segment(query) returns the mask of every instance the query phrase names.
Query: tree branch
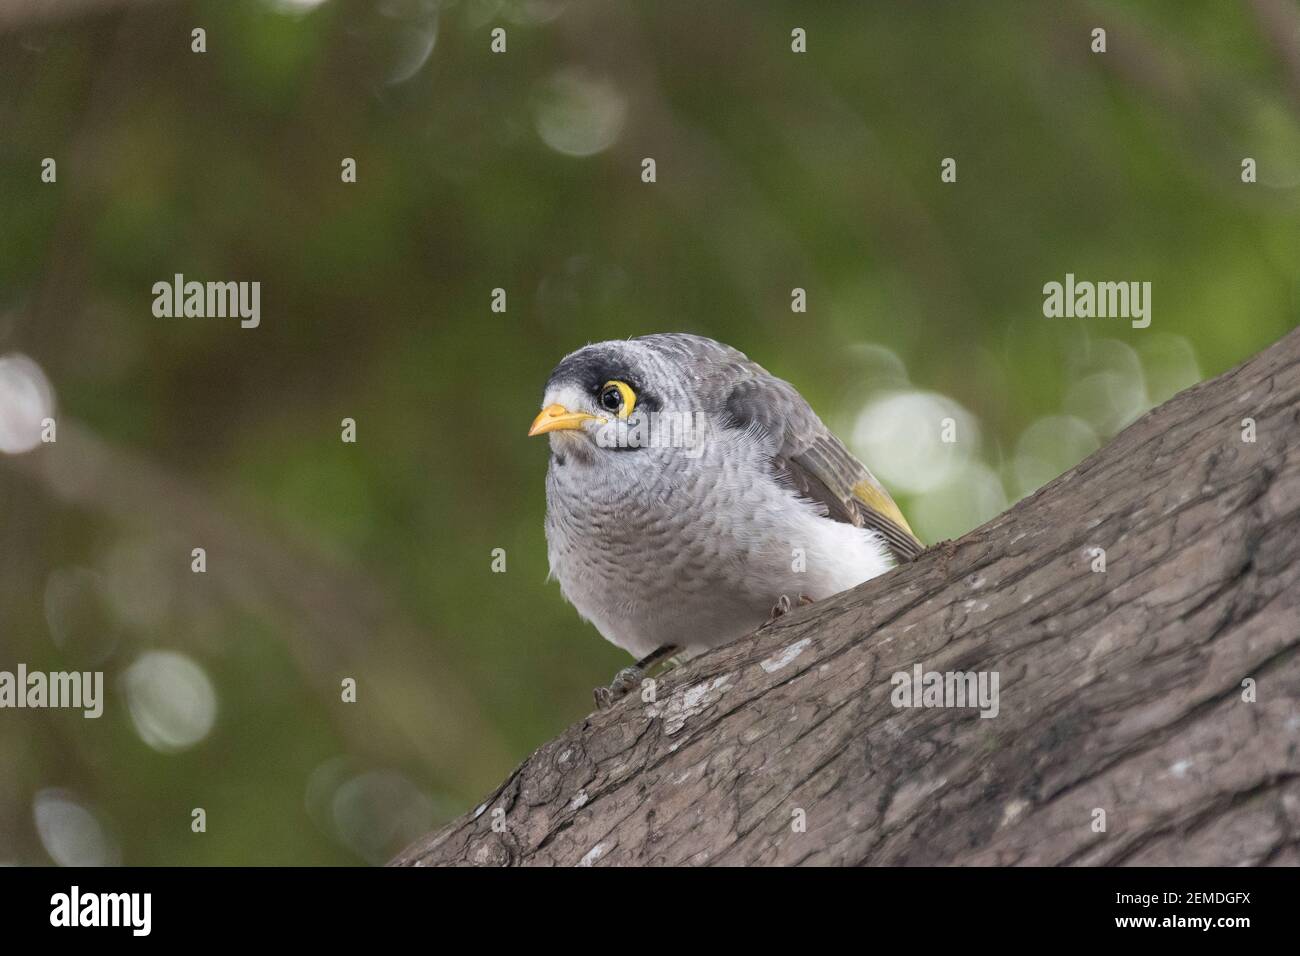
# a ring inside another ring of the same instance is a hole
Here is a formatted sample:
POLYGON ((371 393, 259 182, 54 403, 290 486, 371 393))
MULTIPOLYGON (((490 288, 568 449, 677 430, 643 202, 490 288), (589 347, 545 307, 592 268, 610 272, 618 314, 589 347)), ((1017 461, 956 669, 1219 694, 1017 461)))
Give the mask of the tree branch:
POLYGON ((634 697, 589 718, 535 752, 478 808, 406 850, 396 864, 1221 864, 1296 863, 1300 816, 1300 753, 1296 702, 1300 692, 1300 341, 1299 330, 1239 368, 1180 394, 1136 423, 1089 459, 995 520, 958 540, 934 547, 912 563, 695 660, 659 680, 656 704, 634 697), (1001 709, 989 720, 968 708, 905 709, 892 706, 892 674, 927 670, 998 672, 1001 709), (1245 418, 1255 419, 1256 442, 1242 440, 1245 418), (1257 701, 1247 702, 1244 680, 1254 680, 1257 701), (1098 571, 1095 548, 1105 549, 1105 571, 1098 571))

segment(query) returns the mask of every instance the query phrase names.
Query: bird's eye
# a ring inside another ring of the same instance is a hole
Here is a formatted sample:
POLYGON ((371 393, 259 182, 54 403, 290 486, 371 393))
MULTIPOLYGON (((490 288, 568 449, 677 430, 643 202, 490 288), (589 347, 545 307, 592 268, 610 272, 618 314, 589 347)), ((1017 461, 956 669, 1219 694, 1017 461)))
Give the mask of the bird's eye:
POLYGON ((621 419, 626 419, 632 412, 636 403, 636 393, 628 384, 616 380, 604 383, 599 393, 599 404, 605 410, 615 414, 621 419))

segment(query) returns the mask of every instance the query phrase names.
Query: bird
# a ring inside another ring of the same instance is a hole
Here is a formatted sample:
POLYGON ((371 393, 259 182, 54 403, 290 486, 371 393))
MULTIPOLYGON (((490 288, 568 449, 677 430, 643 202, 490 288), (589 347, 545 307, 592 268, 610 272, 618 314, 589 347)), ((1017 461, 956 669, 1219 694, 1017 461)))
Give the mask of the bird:
POLYGON ((773 375, 737 349, 701 335, 673 332, 589 344, 565 356, 550 374, 528 435, 549 438, 545 528, 550 576, 559 583, 562 596, 609 641, 637 659, 594 693, 597 706, 605 709, 636 686, 657 663, 689 657, 754 632, 792 608, 839 593, 915 558, 924 548, 887 490, 827 427, 793 385, 773 375))

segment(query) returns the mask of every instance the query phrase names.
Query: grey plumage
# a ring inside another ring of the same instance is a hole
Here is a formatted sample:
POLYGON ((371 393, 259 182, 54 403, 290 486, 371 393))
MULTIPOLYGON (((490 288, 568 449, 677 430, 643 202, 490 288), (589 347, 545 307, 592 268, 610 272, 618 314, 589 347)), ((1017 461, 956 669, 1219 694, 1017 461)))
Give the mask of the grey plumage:
POLYGON ((821 421, 795 388, 728 346, 700 336, 672 333, 594 344, 564 357, 551 376, 534 432, 549 432, 553 455, 547 477, 547 539, 551 569, 567 599, 611 641, 640 657, 667 643, 696 650, 730 640, 761 625, 781 596, 820 599, 880 573, 922 549, 887 492, 821 421), (631 414, 615 392, 635 398, 631 414), (639 446, 627 436, 641 430, 639 446))
POLYGON ((919 541, 910 533, 887 492, 868 470, 820 420, 799 393, 788 383, 771 375, 754 363, 749 363, 748 375, 731 386, 724 406, 737 424, 755 426, 770 437, 774 474, 803 496, 826 506, 828 517, 879 532, 897 560, 911 560, 923 549, 919 541))

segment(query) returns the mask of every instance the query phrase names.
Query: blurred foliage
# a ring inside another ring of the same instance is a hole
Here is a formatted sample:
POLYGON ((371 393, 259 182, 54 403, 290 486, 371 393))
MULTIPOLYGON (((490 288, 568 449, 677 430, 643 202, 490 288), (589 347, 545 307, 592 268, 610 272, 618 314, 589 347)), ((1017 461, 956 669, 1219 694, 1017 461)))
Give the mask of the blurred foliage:
POLYGON ((1300 85, 1295 8, 1287 4, 1161 3, 609 3, 556 0, 209 0, 133 4, 0 36, 0 353, 31 356, 58 397, 60 443, 0 460, 0 668, 104 668, 109 701, 97 722, 71 712, 0 711, 0 862, 253 863, 379 862, 421 831, 473 805, 530 750, 590 710, 590 690, 625 662, 548 585, 542 525, 546 444, 523 438, 551 366, 584 342, 673 329, 726 340, 796 385, 892 488, 927 540, 961 534, 1072 465, 1143 410, 1274 342, 1300 318, 1300 85), (1070 272, 1082 279, 1151 281, 1153 324, 1042 317, 1042 286, 1070 272), (151 285, 174 276, 262 282, 262 323, 153 317, 151 285), (196 664, 216 695, 209 714, 173 657, 150 657, 154 699, 130 692, 132 668, 159 650, 196 664), (196 722, 197 739, 166 753, 144 731, 196 722), (956 448, 926 438, 941 413, 960 425, 956 448), (190 574, 190 548, 208 547, 208 574, 190 574), (1108 29, 1107 53, 1088 51, 1093 26, 1108 29), (792 27, 807 29, 809 53, 790 52, 792 27), (57 158, 57 184, 39 182, 42 158, 57 158), (342 417, 358 421, 356 445, 338 440, 342 417), (940 182, 940 159, 957 158, 958 182, 940 182), (492 288, 508 290, 508 313, 489 311, 492 288), (492 548, 507 549, 508 573, 490 573, 492 548), (657 158, 658 183, 640 181, 643 156, 657 158), (1241 183, 1244 156, 1258 160, 1259 183, 1241 183), (339 702, 339 681, 359 683, 357 704, 339 702), (791 288, 807 289, 808 313, 790 311, 791 288), (357 159, 358 183, 340 182, 342 158, 357 159), (507 53, 489 51, 494 26, 507 29, 507 53), (190 832, 192 808, 207 810, 207 833, 190 832), (207 53, 190 52, 193 27, 206 29, 207 53))

